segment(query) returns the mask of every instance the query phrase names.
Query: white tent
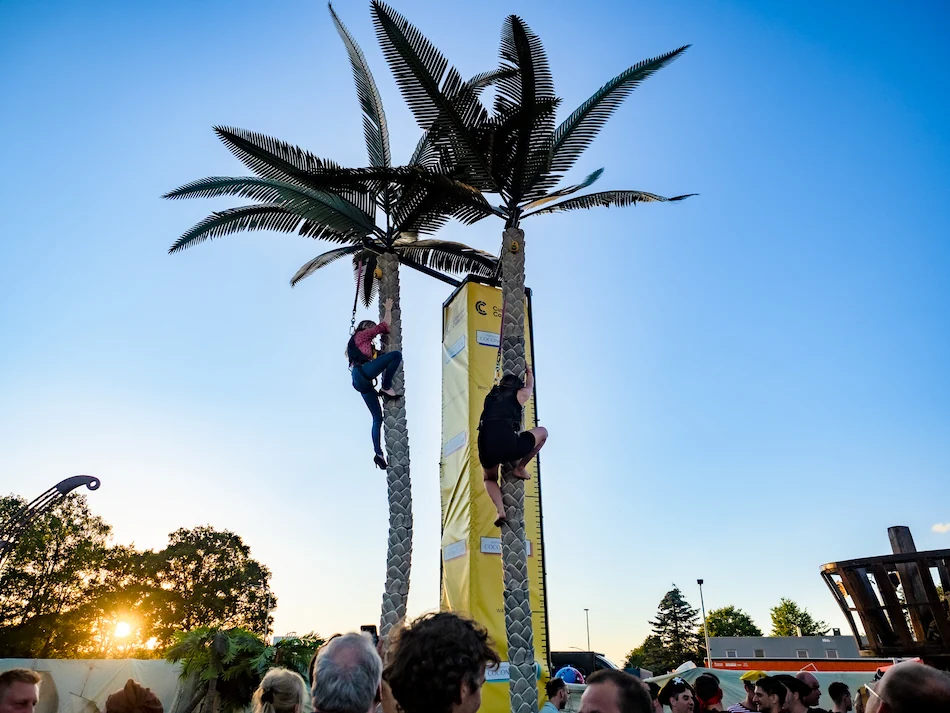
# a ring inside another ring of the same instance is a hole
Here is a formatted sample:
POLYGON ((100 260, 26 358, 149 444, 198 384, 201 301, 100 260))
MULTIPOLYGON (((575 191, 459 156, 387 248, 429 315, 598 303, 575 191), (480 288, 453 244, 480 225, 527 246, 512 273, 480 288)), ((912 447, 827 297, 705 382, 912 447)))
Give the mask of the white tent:
POLYGON ((40 698, 36 713, 98 713, 104 709, 106 698, 123 687, 130 678, 155 693, 161 702, 166 713, 173 713, 180 706, 186 705, 187 701, 178 702, 187 694, 180 678, 180 665, 161 660, 139 660, 135 659, 107 660, 11 659, 0 659, 0 672, 15 668, 26 668, 41 673, 40 698))

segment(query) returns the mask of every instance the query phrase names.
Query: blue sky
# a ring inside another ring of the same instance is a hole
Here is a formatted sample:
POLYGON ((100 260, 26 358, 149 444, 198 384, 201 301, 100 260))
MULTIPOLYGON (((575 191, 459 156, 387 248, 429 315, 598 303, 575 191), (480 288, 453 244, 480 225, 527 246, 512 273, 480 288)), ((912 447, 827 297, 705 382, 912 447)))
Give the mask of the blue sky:
MULTIPOLYGON (((686 202, 541 217, 525 222, 528 282, 534 291, 540 420, 553 433, 542 458, 551 636, 553 647, 585 646, 584 607, 590 608, 591 644, 616 659, 641 642, 662 595, 676 582, 697 607, 696 577, 704 577, 707 608, 739 605, 767 630, 769 608, 786 595, 836 626, 845 626, 817 572, 821 563, 887 551, 886 526, 908 524, 920 549, 950 547, 950 534, 930 530, 950 520, 950 245, 950 85, 947 8, 940 3, 804 3, 478 2, 475 7, 416 0, 396 5, 468 75, 496 65, 498 32, 505 14, 518 12, 545 41, 565 115, 609 78, 639 60, 691 42, 690 52, 635 91, 567 179, 605 167, 599 187, 702 194, 686 202)), ((277 633, 347 629, 377 620, 384 565, 386 510, 383 476, 371 466, 365 408, 350 386, 343 358, 353 283, 342 264, 291 290, 289 276, 325 247, 291 235, 236 235, 169 257, 165 250, 188 226, 234 201, 165 202, 160 194, 197 177, 245 173, 210 130, 220 123, 275 135, 345 164, 365 164, 358 108, 345 55, 322 3, 293 0, 186 3, 8 2, 0 6, 0 129, 6 138, 0 228, 0 490, 32 497, 66 475, 87 471, 103 478, 91 506, 115 526, 116 540, 157 548, 176 527, 208 523, 238 532, 274 573, 277 633)), ((411 273, 402 278, 416 532, 410 611, 438 607, 439 518, 440 310, 449 288, 411 273)), ((366 50, 384 96, 397 159, 407 159, 419 134, 377 49, 366 3, 339 2, 337 10, 366 50)), ((500 224, 487 222, 470 229, 451 225, 442 235, 497 252, 500 224)))

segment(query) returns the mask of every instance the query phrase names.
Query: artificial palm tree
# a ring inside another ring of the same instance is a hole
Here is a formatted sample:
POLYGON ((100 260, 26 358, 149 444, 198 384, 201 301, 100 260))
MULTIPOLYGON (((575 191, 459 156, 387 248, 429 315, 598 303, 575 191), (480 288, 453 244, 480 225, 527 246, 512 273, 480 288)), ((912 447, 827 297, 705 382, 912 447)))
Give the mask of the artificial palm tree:
MULTIPOLYGON (((398 268, 401 264, 456 285, 443 271, 493 275, 498 264, 492 255, 455 242, 419 238, 419 234, 433 233, 452 217, 468 223, 494 212, 480 192, 450 176, 433 144, 423 136, 408 166, 392 167, 388 130, 380 95, 363 53, 331 8, 331 14, 348 52, 363 113, 364 133, 371 166, 357 169, 344 168, 277 139, 238 129, 216 126, 215 131, 233 153, 256 175, 248 177, 213 177, 193 182, 166 194, 167 198, 204 197, 235 195, 256 200, 255 204, 213 213, 177 239, 168 252, 177 252, 202 241, 245 230, 274 230, 318 238, 344 245, 322 254, 302 266, 291 280, 291 286, 339 259, 349 257, 355 266, 358 289, 367 307, 378 291, 380 307, 389 299, 393 299, 392 320, 383 344, 386 350, 403 350, 398 268), (383 226, 376 225, 377 211, 383 216, 383 226)), ((380 632, 383 637, 405 616, 411 560, 412 521, 408 431, 404 399, 384 402, 384 415, 390 524, 380 632)), ((481 74, 466 83, 477 93, 510 70, 481 74)), ((402 370, 393 382, 396 391, 405 394, 402 370)))
MULTIPOLYGON (((553 80, 540 38, 516 15, 506 18, 500 42, 501 69, 509 72, 497 82, 493 110, 490 114, 437 49, 418 30, 386 4, 373 0, 372 11, 378 39, 401 91, 419 123, 446 163, 464 170, 464 181, 482 191, 498 195, 500 203, 492 213, 506 220, 500 255, 500 273, 504 306, 501 343, 503 371, 523 375, 526 367, 524 341, 524 284, 525 244, 521 221, 528 216, 599 206, 622 206, 645 202, 681 201, 686 195, 669 198, 637 190, 606 191, 569 198, 598 179, 602 170, 595 171, 579 184, 555 190, 555 187, 624 99, 645 79, 680 56, 687 47, 635 64, 602 86, 559 125, 554 124, 559 100, 554 93, 553 80)), ((506 625, 512 709, 517 713, 533 713, 537 708, 533 638, 527 573, 524 522, 524 482, 509 477, 510 467, 502 473, 507 522, 502 525, 506 625)))

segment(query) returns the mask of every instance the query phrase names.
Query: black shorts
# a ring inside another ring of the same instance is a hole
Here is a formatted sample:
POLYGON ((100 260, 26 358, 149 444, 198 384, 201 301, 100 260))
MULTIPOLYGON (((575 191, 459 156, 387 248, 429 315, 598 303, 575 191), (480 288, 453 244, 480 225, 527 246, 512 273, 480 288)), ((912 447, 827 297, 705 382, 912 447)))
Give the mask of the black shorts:
POLYGON ((518 433, 503 424, 499 425, 484 424, 479 431, 477 440, 479 460, 484 468, 489 469, 501 464, 519 460, 523 458, 535 448, 535 436, 527 431, 518 433))

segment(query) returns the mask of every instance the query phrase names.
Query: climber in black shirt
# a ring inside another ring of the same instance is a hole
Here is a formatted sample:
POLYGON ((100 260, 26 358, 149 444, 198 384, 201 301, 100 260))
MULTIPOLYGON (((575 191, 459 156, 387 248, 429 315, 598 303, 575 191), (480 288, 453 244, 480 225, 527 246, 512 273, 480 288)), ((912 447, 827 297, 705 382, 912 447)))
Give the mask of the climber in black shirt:
POLYGON ((521 432, 522 409, 532 395, 534 382, 530 366, 526 371, 526 378, 524 384, 515 374, 505 374, 498 385, 494 386, 485 399, 483 411, 480 419, 477 445, 486 490, 496 508, 498 516, 494 524, 499 527, 506 519, 499 481, 499 464, 516 462, 512 475, 523 480, 530 479, 525 467, 540 450, 548 437, 547 428, 539 427, 521 432))

